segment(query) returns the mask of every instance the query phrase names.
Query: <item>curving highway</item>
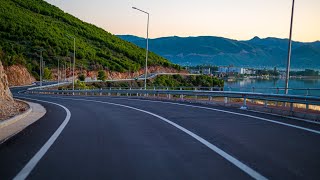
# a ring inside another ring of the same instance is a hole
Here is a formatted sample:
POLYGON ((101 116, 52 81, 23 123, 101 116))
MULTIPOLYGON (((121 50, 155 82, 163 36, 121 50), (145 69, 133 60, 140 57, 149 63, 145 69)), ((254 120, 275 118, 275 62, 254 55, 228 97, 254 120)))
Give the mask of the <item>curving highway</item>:
POLYGON ((38 95, 16 94, 24 88, 14 88, 15 97, 42 104, 47 110, 47 114, 38 121, 4 143, 0 145, 0 179, 140 179, 265 179, 320 179, 320 125, 268 115, 216 106, 210 106, 119 97, 89 97, 38 95))

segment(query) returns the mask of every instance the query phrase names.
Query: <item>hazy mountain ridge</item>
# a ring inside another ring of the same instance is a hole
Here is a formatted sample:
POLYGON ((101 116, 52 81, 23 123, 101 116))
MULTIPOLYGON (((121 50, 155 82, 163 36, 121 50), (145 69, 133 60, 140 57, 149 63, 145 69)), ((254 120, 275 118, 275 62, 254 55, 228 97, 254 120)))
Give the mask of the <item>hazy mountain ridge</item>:
MULTIPOLYGON (((211 64, 218 65, 230 65, 254 67, 263 67, 267 66, 271 67, 275 66, 280 67, 285 67, 286 63, 288 46, 288 39, 271 38, 273 37, 263 39, 256 37, 247 41, 239 41, 221 37, 208 36, 190 37, 180 37, 174 36, 152 39, 150 39, 149 48, 152 51, 170 60, 174 63, 185 65, 211 64)), ((293 41, 292 48, 292 68, 320 68, 320 43, 319 41, 308 43, 293 41)), ((141 47, 145 47, 146 45, 144 38, 128 35, 123 36, 119 35, 118 37, 131 42, 141 47)))

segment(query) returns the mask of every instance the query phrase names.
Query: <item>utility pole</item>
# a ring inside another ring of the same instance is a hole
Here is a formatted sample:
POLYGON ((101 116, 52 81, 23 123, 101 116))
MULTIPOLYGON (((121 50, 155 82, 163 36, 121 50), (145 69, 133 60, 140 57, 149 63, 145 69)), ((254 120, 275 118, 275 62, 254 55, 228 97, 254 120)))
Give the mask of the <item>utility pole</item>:
POLYGON ((294 12, 295 0, 293 0, 292 5, 291 20, 290 27, 289 42, 288 49, 287 66, 286 73, 285 90, 285 94, 288 94, 289 83, 290 73, 290 63, 291 59, 292 43, 292 36, 293 22, 294 12))

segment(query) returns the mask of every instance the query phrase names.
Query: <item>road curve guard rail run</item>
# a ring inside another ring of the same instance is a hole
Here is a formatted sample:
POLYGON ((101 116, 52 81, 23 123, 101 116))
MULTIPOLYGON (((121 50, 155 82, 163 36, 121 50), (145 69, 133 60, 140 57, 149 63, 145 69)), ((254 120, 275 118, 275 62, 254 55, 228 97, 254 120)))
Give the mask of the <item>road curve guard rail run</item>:
POLYGON ((38 86, 26 89, 28 90, 26 91, 37 90, 48 88, 60 86, 65 85, 71 84, 73 82, 62 82, 60 83, 56 84, 58 83, 56 83, 48 85, 42 86, 38 86))
POLYGON ((225 97, 225 103, 228 103, 228 98, 238 98, 243 99, 243 103, 242 108, 247 109, 247 99, 264 101, 264 106, 267 107, 269 102, 275 102, 290 103, 290 110, 293 111, 293 103, 306 105, 306 109, 309 109, 309 105, 316 105, 320 106, 320 97, 312 96, 285 95, 277 94, 252 93, 248 92, 241 92, 219 91, 191 90, 154 90, 132 89, 106 89, 84 90, 54 90, 38 89, 30 88, 25 92, 33 94, 50 94, 73 95, 109 95, 115 94, 118 96, 124 95, 125 96, 154 96, 165 95, 166 98, 171 99, 174 97, 182 99, 190 97, 205 97, 211 100, 215 97, 225 97))

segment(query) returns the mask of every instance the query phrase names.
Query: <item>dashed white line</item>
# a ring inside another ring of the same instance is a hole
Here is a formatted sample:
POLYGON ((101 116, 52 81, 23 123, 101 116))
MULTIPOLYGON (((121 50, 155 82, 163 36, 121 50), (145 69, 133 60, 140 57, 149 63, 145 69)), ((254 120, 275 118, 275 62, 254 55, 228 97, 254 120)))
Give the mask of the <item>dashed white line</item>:
POLYGON ((49 139, 42 147, 32 158, 24 167, 15 177, 14 180, 22 180, 26 179, 31 172, 35 167, 37 164, 46 153, 59 136, 68 123, 71 117, 71 114, 69 110, 65 107, 59 104, 47 101, 40 100, 28 98, 23 97, 23 98, 36 101, 52 104, 56 105, 63 108, 66 111, 67 115, 64 121, 63 122, 55 132, 49 139))

